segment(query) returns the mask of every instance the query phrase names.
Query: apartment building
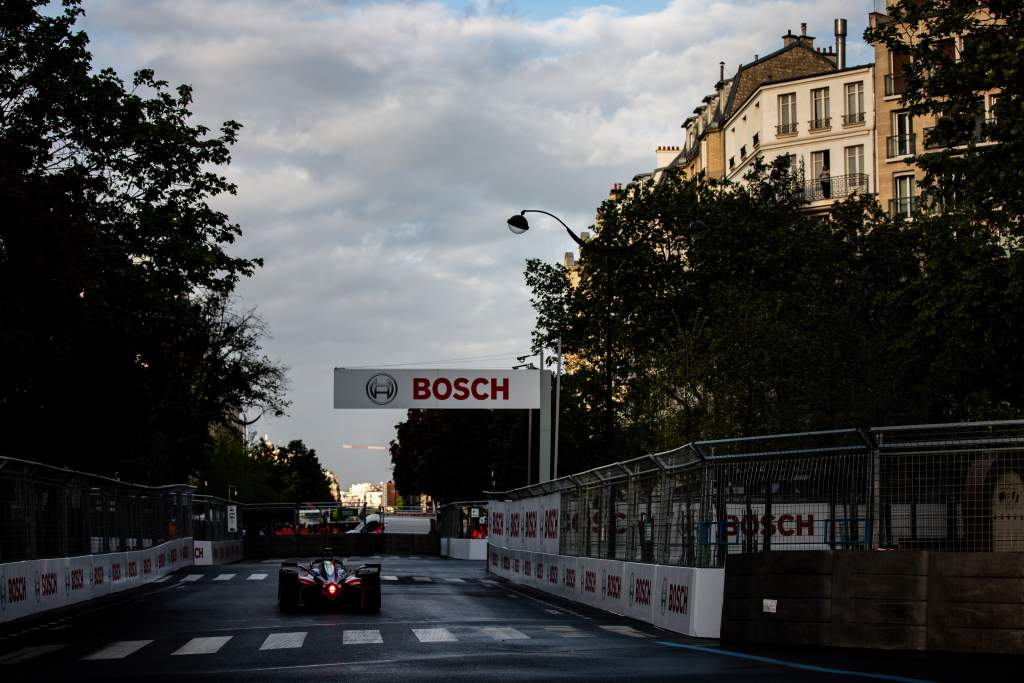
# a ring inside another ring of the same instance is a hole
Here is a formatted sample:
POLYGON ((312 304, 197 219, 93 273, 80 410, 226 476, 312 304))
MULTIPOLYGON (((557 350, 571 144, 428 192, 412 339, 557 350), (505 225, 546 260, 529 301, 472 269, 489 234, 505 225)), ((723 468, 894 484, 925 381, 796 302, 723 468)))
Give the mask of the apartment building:
MULTIPOLYGON (((741 65, 731 78, 725 79, 725 63, 720 63, 719 78, 713 93, 709 94, 684 122, 685 140, 681 150, 666 165, 681 169, 685 178, 724 179, 728 173, 726 147, 727 131, 726 124, 754 95, 762 85, 773 82, 836 72, 839 58, 833 47, 815 48, 813 36, 807 35, 806 24, 801 24, 799 36, 789 31, 782 37, 783 47, 763 57, 756 56, 754 61, 741 65)), ((659 149, 659 169, 668 155, 659 149)))
MULTIPOLYGON (((900 100, 907 87, 902 69, 911 61, 908 53, 889 50, 885 45, 875 44, 875 96, 876 130, 879 152, 877 166, 877 198, 881 206, 892 213, 909 216, 918 204, 918 186, 924 173, 913 164, 914 155, 961 145, 966 141, 940 141, 929 134, 936 121, 932 116, 912 116, 900 100)), ((997 93, 991 92, 980 95, 974 141, 980 141, 984 121, 990 118, 997 93)), ((891 21, 886 9, 896 4, 896 0, 875 0, 875 11, 869 15, 869 24, 873 28, 891 21)), ((952 59, 958 59, 964 47, 965 36, 948 36, 943 39, 944 48, 952 59)))
POLYGON ((800 179, 794 190, 804 195, 811 210, 827 209, 833 202, 856 192, 862 194, 875 191, 876 163, 873 65, 845 67, 840 59, 836 70, 819 75, 771 81, 761 85, 751 96, 723 125, 727 180, 740 183, 757 158, 770 162, 779 157, 787 156, 800 179))

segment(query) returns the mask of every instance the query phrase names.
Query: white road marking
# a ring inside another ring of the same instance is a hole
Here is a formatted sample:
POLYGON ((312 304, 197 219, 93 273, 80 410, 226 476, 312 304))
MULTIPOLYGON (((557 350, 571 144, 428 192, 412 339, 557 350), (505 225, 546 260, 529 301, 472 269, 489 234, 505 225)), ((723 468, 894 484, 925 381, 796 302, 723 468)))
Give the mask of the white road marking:
POLYGON ((478 582, 486 586, 497 588, 498 584, 493 581, 488 580, 484 579, 482 579, 478 582))
POLYGON ((391 581, 398 581, 398 577, 397 576, 389 575, 382 575, 381 578, 382 580, 391 581))
POLYGON ((136 652, 154 641, 152 640, 128 640, 126 641, 116 641, 97 651, 87 656, 83 657, 84 660, 99 660, 122 659, 136 652))
POLYGON ((379 630, 345 630, 343 633, 343 645, 374 644, 381 644, 383 641, 379 630))
POLYGON ((277 633, 268 635, 259 650, 269 650, 284 649, 301 648, 308 632, 291 632, 289 633, 277 633))
POLYGON ((420 642, 428 643, 439 642, 454 642, 458 640, 447 628, 431 628, 429 629, 412 629, 413 633, 420 642))
POLYGON ((152 583, 161 583, 166 581, 173 577, 169 576, 171 575, 166 575, 152 581, 152 583))
POLYGON ((201 574, 189 574, 181 579, 180 583, 193 582, 200 580, 204 576, 201 574))
POLYGON ((529 636, 514 628, 508 627, 483 627, 481 631, 495 640, 514 640, 529 639, 529 636))
POLYGON ((646 638, 653 637, 648 634, 639 631, 628 625, 601 625, 600 628, 613 633, 638 638, 646 638))
POLYGON ((218 636, 216 637, 204 637, 194 638, 171 654, 173 655, 185 655, 212 654, 218 652, 233 636, 218 636))
POLYGON ((213 579, 215 581, 227 581, 232 579, 237 575, 233 573, 228 574, 220 574, 213 579))
POLYGON ((557 615, 561 615, 563 613, 559 610, 555 609, 546 609, 545 611, 551 614, 557 615))
POLYGON ((445 579, 447 582, 454 583, 465 583, 465 580, 461 578, 447 578, 445 579))
POLYGON ((414 575, 413 580, 417 582, 432 582, 432 577, 415 576, 414 575))
POLYGON ((593 637, 592 634, 580 631, 571 626, 565 626, 557 625, 555 626, 547 626, 543 628, 546 630, 555 633, 560 636, 566 638, 586 638, 593 637))
POLYGON ((0 665, 6 665, 24 662, 35 658, 65 648, 63 643, 58 645, 42 645, 25 647, 7 654, 0 657, 0 665))
POLYGON ((267 578, 268 574, 264 573, 253 573, 246 579, 250 581, 254 581, 263 580, 267 578))

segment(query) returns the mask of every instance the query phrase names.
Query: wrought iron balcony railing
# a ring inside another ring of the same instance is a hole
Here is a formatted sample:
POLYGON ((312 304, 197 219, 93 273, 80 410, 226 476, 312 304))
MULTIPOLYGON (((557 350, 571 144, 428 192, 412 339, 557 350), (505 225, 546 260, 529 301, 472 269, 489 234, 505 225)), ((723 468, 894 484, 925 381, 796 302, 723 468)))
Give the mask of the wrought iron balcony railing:
POLYGON ((886 138, 886 158, 889 159, 916 154, 916 135, 912 133, 901 135, 891 136, 886 138))
POLYGON ((811 131, 826 130, 831 128, 830 122, 831 122, 830 116, 821 118, 812 119, 809 123, 809 128, 811 131))
POLYGON ((812 202, 827 199, 833 199, 845 197, 855 193, 867 193, 869 189, 869 175, 862 173, 831 176, 825 180, 819 179, 800 181, 794 184, 794 192, 801 195, 807 201, 812 202))
POLYGON ((897 197, 889 201, 889 213, 894 216, 898 215, 909 219, 917 207, 918 197, 910 196, 912 197, 897 197))
POLYGON ((776 126, 778 136, 797 134, 797 125, 796 121, 791 123, 783 123, 776 126))
POLYGON ((861 112, 852 113, 843 115, 843 125, 853 125, 860 124, 865 122, 865 112, 861 111, 861 112))

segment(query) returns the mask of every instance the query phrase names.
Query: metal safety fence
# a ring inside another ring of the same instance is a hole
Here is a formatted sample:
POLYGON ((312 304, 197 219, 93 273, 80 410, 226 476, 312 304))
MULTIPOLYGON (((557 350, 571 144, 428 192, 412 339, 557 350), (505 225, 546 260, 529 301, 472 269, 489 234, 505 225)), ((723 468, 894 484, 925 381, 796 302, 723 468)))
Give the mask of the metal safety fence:
POLYGON ((697 567, 722 567, 730 554, 796 550, 883 549, 887 550, 1024 551, 1024 420, 839 430, 693 442, 672 451, 652 454, 492 496, 514 500, 560 493, 559 542, 560 554, 697 567))
POLYGON ((187 485, 143 486, 105 477, 8 457, 0 457, 0 563, 49 558, 139 550, 160 544, 172 539, 192 536, 191 500, 195 488, 187 485))

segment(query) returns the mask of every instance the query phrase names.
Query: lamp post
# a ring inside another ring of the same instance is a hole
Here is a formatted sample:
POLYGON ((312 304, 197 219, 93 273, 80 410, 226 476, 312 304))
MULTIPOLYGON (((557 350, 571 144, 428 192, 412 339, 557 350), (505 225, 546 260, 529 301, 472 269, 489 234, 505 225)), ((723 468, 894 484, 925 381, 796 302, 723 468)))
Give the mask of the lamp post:
MULTIPOLYGON (((533 409, 527 409, 528 421, 527 446, 527 478, 526 485, 532 484, 532 419, 533 409)), ((521 364, 513 366, 513 369, 523 369, 534 370, 538 368, 532 363, 525 362, 529 355, 519 356, 517 358, 521 364)))

